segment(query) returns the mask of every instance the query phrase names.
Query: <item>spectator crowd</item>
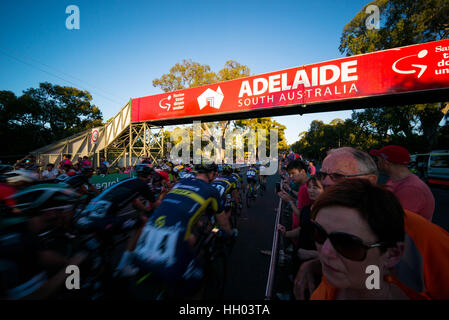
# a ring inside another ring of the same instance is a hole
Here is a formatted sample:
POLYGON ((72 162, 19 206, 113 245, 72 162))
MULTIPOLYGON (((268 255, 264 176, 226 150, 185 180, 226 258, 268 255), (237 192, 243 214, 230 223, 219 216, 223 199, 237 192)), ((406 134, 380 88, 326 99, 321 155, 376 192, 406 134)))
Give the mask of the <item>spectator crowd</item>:
POLYGON ((445 274, 449 267, 449 233, 432 222, 435 200, 429 186, 409 170, 410 156, 408 150, 401 146, 389 145, 380 149, 367 152, 348 147, 329 150, 318 171, 312 162, 291 151, 282 157, 279 167, 282 188, 278 195, 283 201, 283 212, 292 219, 288 225, 278 225, 278 229, 283 238, 284 247, 291 250, 282 250, 282 255, 288 256, 291 285, 291 299, 333 300, 346 299, 356 300, 367 299, 395 300, 416 299, 449 299, 449 277, 445 274), (388 175, 388 180, 383 186, 378 183, 379 172, 388 175))

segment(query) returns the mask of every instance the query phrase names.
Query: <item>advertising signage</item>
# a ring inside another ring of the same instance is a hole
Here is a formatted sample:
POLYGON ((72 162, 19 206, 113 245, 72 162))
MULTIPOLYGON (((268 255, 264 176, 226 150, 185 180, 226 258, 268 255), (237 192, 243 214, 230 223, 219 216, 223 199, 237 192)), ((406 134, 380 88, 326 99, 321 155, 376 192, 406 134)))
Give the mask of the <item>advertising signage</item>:
POLYGON ((131 122, 164 120, 186 118, 199 118, 213 115, 257 112, 261 113, 266 109, 281 111, 281 109, 297 106, 311 105, 355 99, 386 96, 449 88, 449 39, 392 49, 288 69, 209 85, 139 98, 131 99, 131 122))

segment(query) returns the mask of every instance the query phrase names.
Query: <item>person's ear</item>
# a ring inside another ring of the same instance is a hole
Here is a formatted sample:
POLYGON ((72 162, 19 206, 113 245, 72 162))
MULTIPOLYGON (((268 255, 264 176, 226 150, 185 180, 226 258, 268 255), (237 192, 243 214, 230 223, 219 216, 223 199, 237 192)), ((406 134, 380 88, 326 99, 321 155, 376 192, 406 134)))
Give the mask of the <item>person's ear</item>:
POLYGON ((404 242, 398 242, 394 247, 388 248, 386 252, 384 253, 382 257, 382 261, 384 266, 389 269, 394 267, 399 263, 401 259, 405 249, 405 245, 404 242))

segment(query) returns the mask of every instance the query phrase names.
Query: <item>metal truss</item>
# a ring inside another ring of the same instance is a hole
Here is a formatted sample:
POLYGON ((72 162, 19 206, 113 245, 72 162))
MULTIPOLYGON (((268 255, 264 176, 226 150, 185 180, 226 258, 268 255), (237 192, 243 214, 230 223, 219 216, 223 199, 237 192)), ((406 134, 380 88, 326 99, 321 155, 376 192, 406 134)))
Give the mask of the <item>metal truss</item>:
POLYGON ((35 155, 39 164, 44 165, 48 163, 59 163, 62 159, 64 154, 72 154, 72 161, 76 161, 78 157, 88 156, 93 162, 93 166, 99 166, 100 162, 100 157, 104 156, 109 161, 112 166, 116 165, 122 167, 133 166, 145 158, 149 158, 154 163, 164 155, 163 144, 164 139, 163 134, 163 127, 159 126, 152 126, 149 122, 131 123, 131 102, 123 107, 119 113, 102 127, 90 129, 52 144, 33 151, 31 154, 35 155), (98 138, 94 143, 92 136, 94 130, 98 131, 98 138))

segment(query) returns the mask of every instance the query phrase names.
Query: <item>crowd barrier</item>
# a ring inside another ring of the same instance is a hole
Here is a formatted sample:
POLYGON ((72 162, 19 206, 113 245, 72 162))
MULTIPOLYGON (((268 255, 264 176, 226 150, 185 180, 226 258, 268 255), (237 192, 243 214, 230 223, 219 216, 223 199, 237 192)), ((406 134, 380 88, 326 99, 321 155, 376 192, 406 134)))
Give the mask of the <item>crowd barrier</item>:
POLYGON ((280 232, 278 231, 278 227, 280 220, 282 209, 282 199, 279 199, 279 204, 277 210, 276 219, 274 229, 274 233, 272 247, 270 264, 267 283, 265 295, 265 300, 271 300, 272 298, 273 286, 276 269, 277 262, 279 254, 278 246, 279 240, 279 236, 280 232))
POLYGON ((115 173, 117 174, 98 175, 92 176, 90 180, 93 185, 98 189, 100 189, 104 190, 124 179, 131 177, 132 173, 115 173))

